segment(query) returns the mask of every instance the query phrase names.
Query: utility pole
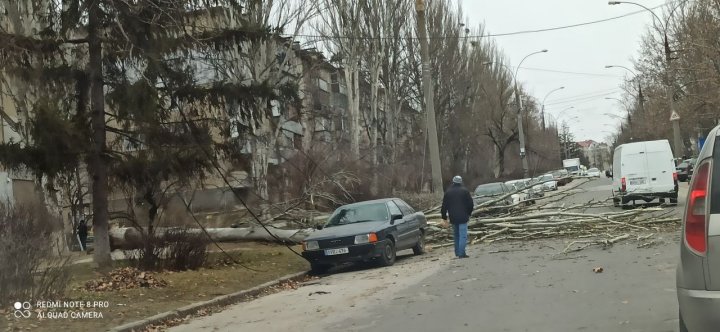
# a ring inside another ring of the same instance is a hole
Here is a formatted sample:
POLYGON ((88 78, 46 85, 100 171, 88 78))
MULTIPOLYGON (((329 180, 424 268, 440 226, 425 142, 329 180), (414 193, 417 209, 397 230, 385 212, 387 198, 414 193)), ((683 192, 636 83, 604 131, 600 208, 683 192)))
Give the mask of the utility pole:
POLYGON ((418 37, 421 50, 421 54, 424 94, 425 96, 426 120, 431 167, 432 177, 432 192, 443 192, 442 174, 435 113, 434 106, 434 88, 430 69, 429 48, 427 34, 425 13, 426 7, 425 0, 416 0, 415 6, 417 17, 418 37))
POLYGON ((529 168, 527 159, 527 155, 525 147, 525 140, 522 117, 523 108, 521 95, 520 97, 517 80, 518 71, 522 65, 523 62, 529 57, 536 54, 545 53, 549 51, 547 49, 543 49, 543 50, 531 53, 525 56, 520 62, 517 67, 513 76, 514 86, 514 90, 516 102, 518 108, 517 121, 519 137, 520 149, 520 155, 522 162, 524 178, 529 178, 529 168))
POLYGON ((523 107, 522 103, 522 99, 519 94, 519 91, 517 85, 516 79, 514 86, 516 103, 518 107, 517 115, 519 139, 520 147, 520 155, 522 162, 524 178, 529 178, 529 168, 527 158, 527 154, 525 148, 525 140, 522 117, 523 107))
POLYGON ((685 148, 682 139, 680 128, 680 117, 675 109, 674 96, 674 88, 671 57, 671 53, 666 31, 664 34, 665 58, 667 66, 666 70, 667 80, 667 96, 671 115, 669 120, 672 122, 674 139, 675 157, 678 158, 685 155, 685 148))

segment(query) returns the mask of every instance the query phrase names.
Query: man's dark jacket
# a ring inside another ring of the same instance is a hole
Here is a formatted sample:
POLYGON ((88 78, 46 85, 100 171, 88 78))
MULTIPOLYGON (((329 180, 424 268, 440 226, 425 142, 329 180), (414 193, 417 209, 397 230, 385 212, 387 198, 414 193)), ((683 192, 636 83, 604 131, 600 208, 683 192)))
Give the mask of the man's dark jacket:
POLYGON ((468 222, 474 207, 474 203, 472 197, 467 189, 461 184, 453 183, 453 185, 448 189, 444 195, 441 210, 441 215, 443 219, 447 219, 448 213, 451 224, 464 224, 468 222))

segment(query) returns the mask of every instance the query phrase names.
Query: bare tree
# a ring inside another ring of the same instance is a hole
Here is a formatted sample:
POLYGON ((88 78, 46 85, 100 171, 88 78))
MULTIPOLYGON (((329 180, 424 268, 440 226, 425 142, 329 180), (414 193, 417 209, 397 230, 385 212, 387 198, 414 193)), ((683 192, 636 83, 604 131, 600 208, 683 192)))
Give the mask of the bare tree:
POLYGON ((350 145, 350 155, 356 160, 360 160, 360 87, 362 79, 360 75, 362 51, 365 45, 366 39, 361 38, 363 18, 362 2, 357 0, 318 0, 318 5, 325 10, 316 26, 316 30, 323 36, 325 49, 332 55, 331 61, 340 65, 347 89, 350 145))

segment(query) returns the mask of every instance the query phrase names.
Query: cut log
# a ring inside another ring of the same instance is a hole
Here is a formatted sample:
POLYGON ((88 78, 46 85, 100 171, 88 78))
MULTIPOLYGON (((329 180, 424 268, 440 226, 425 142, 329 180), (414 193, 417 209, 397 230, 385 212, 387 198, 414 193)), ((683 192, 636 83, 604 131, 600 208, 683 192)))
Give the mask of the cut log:
MULTIPOLYGON (((213 241, 220 242, 249 242, 260 241, 293 244, 299 243, 315 230, 311 229, 285 230, 272 227, 268 227, 270 233, 261 227, 250 227, 246 228, 207 228, 207 233, 213 241)), ((142 242, 141 240, 143 236, 141 232, 135 228, 115 228, 110 230, 110 240, 112 249, 136 249, 142 242)), ((176 229, 170 228, 161 228, 156 230, 156 235, 161 235, 176 229)), ((188 229, 187 232, 191 234, 203 234, 202 229, 188 229)))

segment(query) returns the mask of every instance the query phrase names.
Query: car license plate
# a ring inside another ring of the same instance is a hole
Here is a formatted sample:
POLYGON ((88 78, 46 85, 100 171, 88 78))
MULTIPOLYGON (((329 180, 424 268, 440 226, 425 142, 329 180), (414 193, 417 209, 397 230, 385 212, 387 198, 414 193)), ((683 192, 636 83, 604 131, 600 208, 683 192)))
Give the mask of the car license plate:
POLYGON ((629 182, 630 185, 640 185, 645 184, 645 178, 637 178, 635 179, 630 179, 629 182))
POLYGON ((334 255, 345 254, 349 253, 349 252, 348 248, 339 248, 335 249, 326 249, 325 251, 325 255, 327 256, 334 255))

